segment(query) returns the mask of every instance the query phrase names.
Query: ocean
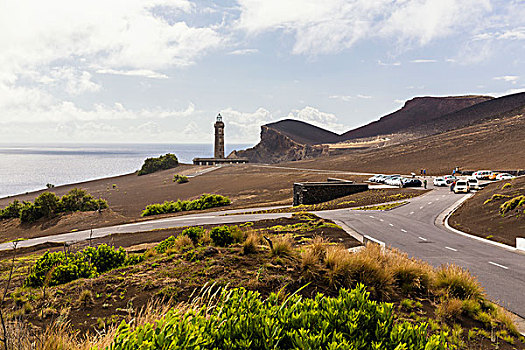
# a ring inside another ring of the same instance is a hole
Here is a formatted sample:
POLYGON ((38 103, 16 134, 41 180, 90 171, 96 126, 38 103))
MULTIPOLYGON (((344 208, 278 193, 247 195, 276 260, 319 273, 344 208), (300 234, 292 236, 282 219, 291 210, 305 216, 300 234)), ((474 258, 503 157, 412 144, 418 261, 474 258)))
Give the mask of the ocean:
MULTIPOLYGON (((130 173, 139 169, 147 157, 154 157, 168 153, 174 153, 181 163, 190 163, 194 157, 213 157, 213 145, 209 144, 0 144, 0 198, 46 188, 46 184, 50 183, 56 186, 130 173)), ((225 153, 229 154, 232 150, 244 149, 253 146, 250 144, 225 144, 225 153)))

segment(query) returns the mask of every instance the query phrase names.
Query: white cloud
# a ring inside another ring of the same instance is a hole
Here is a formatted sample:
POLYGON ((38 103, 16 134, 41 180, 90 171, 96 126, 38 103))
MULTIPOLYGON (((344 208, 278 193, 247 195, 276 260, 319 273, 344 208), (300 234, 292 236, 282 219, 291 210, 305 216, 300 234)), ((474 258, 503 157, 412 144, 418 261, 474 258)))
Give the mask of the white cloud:
POLYGON ((396 61, 396 62, 389 63, 383 62, 380 60, 377 61, 378 65, 383 66, 401 66, 401 62, 396 61))
POLYGON ((258 53, 260 51, 257 49, 238 49, 240 50, 235 50, 228 53, 231 55, 246 55, 258 53))
POLYGON ((328 97, 330 98, 328 99, 336 99, 347 102, 351 100, 352 98, 352 96, 348 95, 332 95, 328 97))
POLYGON ((414 59, 416 60, 412 60, 409 62, 414 63, 434 63, 438 61, 434 59, 414 59))
POLYGON ((373 96, 367 95, 358 94, 357 97, 363 99, 371 99, 372 97, 373 96))
POLYGON ((341 132, 343 131, 343 125, 338 123, 338 119, 334 114, 322 112, 315 108, 310 106, 307 106, 300 110, 294 110, 288 114, 287 118, 299 120, 303 121, 322 128, 328 129, 332 131, 341 132))
POLYGON ((492 79, 497 80, 501 80, 507 82, 509 82, 513 84, 516 84, 519 79, 519 76, 509 75, 505 75, 507 76, 501 76, 495 77, 492 79))
POLYGON ((343 125, 339 123, 337 118, 334 114, 322 112, 312 106, 307 106, 302 109, 293 110, 283 117, 281 113, 277 112, 273 113, 264 108, 258 108, 254 113, 237 111, 232 108, 223 109, 220 112, 226 125, 226 130, 230 142, 254 142, 258 141, 260 132, 260 127, 266 124, 287 118, 303 121, 329 130, 341 132, 345 131, 343 125))
POLYGON ((130 76, 134 76, 150 78, 155 79, 167 79, 168 77, 167 75, 163 74, 150 70, 146 69, 128 70, 103 69, 97 69, 95 73, 104 74, 119 75, 130 76))
POLYGON ((460 30, 474 31, 480 23, 483 15, 488 13, 491 9, 489 0, 444 0, 440 1, 430 0, 409 0, 392 2, 388 0, 356 0, 352 1, 340 0, 326 0, 321 2, 316 0, 291 0, 287 1, 275 0, 239 0, 241 14, 237 24, 238 28, 244 30, 250 35, 256 35, 264 32, 280 30, 295 36, 294 54, 323 54, 337 52, 350 47, 360 40, 377 37, 404 43, 416 42, 420 45, 424 45, 435 39, 446 37, 460 30))

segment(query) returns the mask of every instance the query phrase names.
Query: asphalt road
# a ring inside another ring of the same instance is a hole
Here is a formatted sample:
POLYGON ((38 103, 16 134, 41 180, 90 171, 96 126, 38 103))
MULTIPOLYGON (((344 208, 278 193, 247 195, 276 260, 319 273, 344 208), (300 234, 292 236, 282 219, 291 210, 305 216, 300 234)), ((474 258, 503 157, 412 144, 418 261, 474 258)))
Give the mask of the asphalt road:
POLYGON ((397 248, 407 253, 411 256, 424 260, 435 266, 443 264, 452 263, 468 268, 479 280, 491 299, 522 317, 525 317, 525 254, 496 246, 457 234, 436 223, 436 217, 464 196, 451 193, 448 188, 440 188, 413 199, 408 204, 389 211, 381 212, 343 209, 334 211, 319 212, 315 213, 324 218, 340 221, 359 233, 368 235, 383 242, 388 246, 397 248))
MULTIPOLYGON (((451 232, 436 222, 436 218, 464 196, 451 193, 447 188, 439 188, 424 195, 411 199, 408 204, 389 211, 368 211, 344 209, 330 211, 316 212, 321 217, 342 222, 359 233, 368 235, 383 242, 388 246, 398 248, 412 256, 426 261, 435 266, 452 263, 468 268, 479 280, 487 292, 490 298, 520 316, 525 318, 525 254, 502 248, 451 232)), ((187 215, 96 229, 91 233, 93 238, 106 236, 115 233, 131 233, 163 228, 210 224, 220 224, 251 221, 291 216, 288 214, 247 214, 224 216, 224 214, 246 211, 238 210, 187 215)), ((18 242, 18 247, 31 246, 48 242, 71 242, 89 239, 91 232, 86 230, 27 240, 18 242)), ((13 243, 0 244, 0 250, 12 249, 13 243)))

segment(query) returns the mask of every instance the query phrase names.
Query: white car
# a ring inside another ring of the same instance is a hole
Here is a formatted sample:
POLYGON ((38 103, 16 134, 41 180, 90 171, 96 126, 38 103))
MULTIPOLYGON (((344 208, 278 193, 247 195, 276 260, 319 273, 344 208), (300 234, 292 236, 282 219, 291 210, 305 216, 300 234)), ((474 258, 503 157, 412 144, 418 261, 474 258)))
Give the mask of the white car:
POLYGON ((435 186, 447 186, 447 181, 442 177, 436 177, 435 179, 434 177, 433 184, 435 186))
POLYGON ((492 171, 488 170, 478 170, 472 174, 472 176, 479 180, 482 179, 489 179, 489 177, 492 173, 492 171))
POLYGON ((469 186, 467 181, 463 180, 460 180, 455 183, 453 191, 457 194, 458 193, 468 193, 469 191, 469 186))
POLYGON ((400 187, 402 186, 402 182, 403 178, 401 177, 396 177, 390 180, 390 185, 392 186, 396 186, 400 187))
POLYGON ((481 189, 481 187, 479 181, 474 177, 471 177, 467 178, 467 181, 470 189, 474 189, 477 190, 481 189))
POLYGON ((516 176, 506 173, 501 173, 496 176, 496 180, 509 180, 515 178, 516 176))
POLYGON ((391 177, 386 179, 385 183, 386 185, 395 186, 399 186, 399 182, 397 181, 402 177, 400 176, 391 176, 391 177))

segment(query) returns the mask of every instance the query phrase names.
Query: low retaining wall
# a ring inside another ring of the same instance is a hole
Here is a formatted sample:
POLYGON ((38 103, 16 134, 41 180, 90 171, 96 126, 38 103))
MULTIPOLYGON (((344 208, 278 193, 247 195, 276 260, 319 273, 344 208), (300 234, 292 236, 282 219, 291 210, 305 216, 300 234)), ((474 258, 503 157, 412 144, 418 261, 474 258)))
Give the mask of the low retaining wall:
POLYGON ((523 251, 525 251, 525 238, 516 238, 516 249, 523 251))
POLYGON ((362 192, 368 190, 368 184, 357 184, 350 182, 336 181, 332 181, 326 182, 315 182, 295 183, 293 188, 294 190, 294 196, 293 205, 295 206, 303 204, 305 205, 310 204, 315 204, 346 196, 355 193, 362 192))

